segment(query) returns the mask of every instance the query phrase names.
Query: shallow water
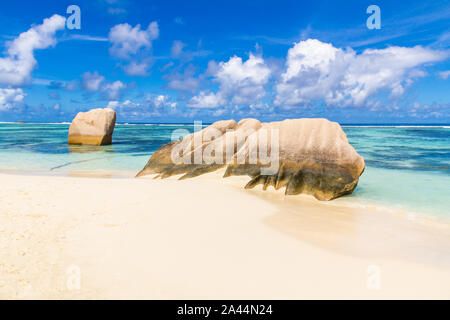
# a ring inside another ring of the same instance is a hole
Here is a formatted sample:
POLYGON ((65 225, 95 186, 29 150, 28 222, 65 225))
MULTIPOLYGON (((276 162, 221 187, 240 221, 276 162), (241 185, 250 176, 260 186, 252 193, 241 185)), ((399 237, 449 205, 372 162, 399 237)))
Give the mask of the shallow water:
MULTIPOLYGON (((365 159, 366 168, 354 193, 341 199, 346 201, 382 205, 395 209, 429 214, 446 217, 450 217, 450 126, 343 126, 350 142, 365 159)), ((145 124, 133 125, 117 124, 114 134, 114 144, 110 146, 92 147, 67 145, 68 124, 4 124, 0 125, 0 170, 39 171, 56 173, 61 172, 90 170, 121 171, 136 173, 143 168, 152 153, 171 140, 172 132, 177 129, 185 129, 192 133, 194 125, 177 125, 145 124)))

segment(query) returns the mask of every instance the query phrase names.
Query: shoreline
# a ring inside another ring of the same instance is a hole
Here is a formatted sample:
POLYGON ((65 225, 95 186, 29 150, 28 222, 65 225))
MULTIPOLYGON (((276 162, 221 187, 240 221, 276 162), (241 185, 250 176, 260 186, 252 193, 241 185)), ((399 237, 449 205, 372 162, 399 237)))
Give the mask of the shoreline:
MULTIPOLYGON (((298 195, 284 195, 284 189, 276 190, 271 187, 264 191, 261 185, 249 190, 242 188, 248 181, 248 176, 237 176, 221 179, 224 170, 219 170, 206 175, 203 179, 208 179, 212 181, 218 179, 227 180, 222 183, 235 189, 239 192, 245 192, 267 202, 278 206, 278 211, 276 215, 280 216, 283 221, 287 216, 291 216, 285 220, 290 222, 280 224, 272 219, 266 219, 268 224, 274 226, 278 224, 282 232, 290 234, 298 239, 298 231, 294 228, 288 232, 286 226, 291 223, 301 228, 300 222, 307 220, 312 221, 318 219, 320 223, 325 224, 330 220, 332 225, 337 217, 333 214, 336 212, 350 220, 366 220, 370 224, 362 226, 369 231, 378 233, 380 226, 387 226, 388 222, 400 227, 410 228, 411 227, 422 231, 427 230, 427 232, 445 232, 444 241, 448 239, 448 252, 450 252, 450 220, 446 218, 420 213, 409 211, 392 209, 384 206, 360 203, 358 199, 353 202, 346 202, 345 196, 329 201, 320 201, 316 199, 311 195, 300 194, 298 195), (313 209, 315 213, 322 216, 319 218, 309 213, 303 214, 299 217, 299 209, 303 207, 313 209)), ((450 268, 450 254, 444 264, 444 268, 450 268)), ((340 236, 334 228, 336 226, 331 226, 329 231, 336 232, 338 237, 340 236)), ((317 224, 314 222, 318 228, 312 232, 322 229, 323 225, 317 224)), ((356 250, 356 255, 362 254, 362 250, 356 250)), ((171 178, 175 180, 180 176, 175 176, 171 178)), ((394 230, 383 230, 389 233, 394 230)), ((152 175, 147 179, 151 179, 154 175, 152 175)), ((325 245, 324 248, 330 248, 325 245)))
POLYGON ((69 299, 121 299, 236 299, 367 298, 382 299, 403 298, 450 299, 450 256, 449 230, 421 224, 388 213, 325 204, 306 196, 285 196, 280 191, 242 190, 242 181, 247 177, 233 177, 221 180, 220 172, 214 172, 197 178, 179 181, 175 177, 154 181, 151 176, 134 179, 101 179, 90 177, 34 176, 0 174, 5 185, 0 200, 0 297, 10 299, 32 298, 69 299), (381 289, 367 289, 368 267, 379 266, 382 273, 381 289), (80 269, 82 277, 80 290, 67 290, 68 270, 74 266, 80 269))
MULTIPOLYGON (((389 204, 382 204, 376 203, 363 199, 348 198, 345 196, 334 199, 330 201, 320 201, 309 195, 299 194, 300 195, 286 196, 301 199, 307 199, 320 205, 335 207, 344 207, 350 209, 358 209, 368 211, 385 212, 419 223, 431 225, 448 230, 450 230, 450 218, 434 214, 414 211, 402 208, 395 208, 389 207, 389 204)), ((71 177, 109 179, 142 179, 142 177, 136 178, 137 171, 113 170, 72 170, 68 171, 62 170, 33 170, 11 169, 0 169, 0 174, 27 176, 71 177)), ((220 169, 208 175, 216 174, 217 183, 221 183, 221 180, 231 180, 240 181, 241 185, 234 183, 234 185, 242 190, 242 192, 251 192, 255 190, 262 191, 262 186, 258 186, 251 190, 244 189, 250 178, 246 176, 238 176, 223 178, 224 169, 220 169)), ((265 192, 279 194, 284 197, 284 188, 279 190, 275 190, 270 186, 265 192)), ((175 175, 169 179, 176 180, 182 175, 175 175)), ((157 175, 150 175, 147 179, 152 178, 157 175)))

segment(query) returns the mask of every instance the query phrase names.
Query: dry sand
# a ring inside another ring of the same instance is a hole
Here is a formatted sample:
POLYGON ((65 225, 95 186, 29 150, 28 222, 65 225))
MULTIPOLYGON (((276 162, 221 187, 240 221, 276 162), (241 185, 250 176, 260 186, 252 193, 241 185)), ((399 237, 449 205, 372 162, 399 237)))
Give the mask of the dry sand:
POLYGON ((389 298, 450 298, 450 232, 447 224, 425 223, 381 210, 342 206, 340 201, 323 203, 305 196, 284 196, 280 191, 243 190, 242 185, 249 179, 241 177, 220 179, 220 171, 194 179, 179 181, 175 179, 153 180, 149 177, 116 179, 112 178, 33 176, 0 174, 0 299, 36 298, 41 299, 119 298, 158 299, 216 299, 389 298))

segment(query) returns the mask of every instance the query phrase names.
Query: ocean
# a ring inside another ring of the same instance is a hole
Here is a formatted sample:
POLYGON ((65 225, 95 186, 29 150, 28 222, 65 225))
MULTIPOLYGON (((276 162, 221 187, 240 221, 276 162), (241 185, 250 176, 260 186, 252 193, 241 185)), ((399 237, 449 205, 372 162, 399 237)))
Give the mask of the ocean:
MULTIPOLYGON (((418 213, 440 217, 450 218, 450 126, 404 125, 344 125, 343 128, 356 151, 365 158, 366 168, 353 194, 338 199, 338 201, 358 205, 374 205, 412 213, 418 213)), ((170 124, 117 124, 114 132, 113 145, 97 147, 79 146, 67 146, 67 137, 69 124, 32 124, 0 123, 0 171, 27 174, 64 174, 80 171, 100 171, 121 173, 125 176, 132 176, 144 167, 150 156, 163 145, 170 142, 172 133, 176 129, 186 129, 192 133, 194 125, 170 124)))

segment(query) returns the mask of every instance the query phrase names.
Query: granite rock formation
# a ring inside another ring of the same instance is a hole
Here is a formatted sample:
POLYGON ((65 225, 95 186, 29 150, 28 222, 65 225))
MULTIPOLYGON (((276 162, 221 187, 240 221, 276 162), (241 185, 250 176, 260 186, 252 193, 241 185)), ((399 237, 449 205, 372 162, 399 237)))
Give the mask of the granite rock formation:
POLYGON ((112 143, 112 137, 116 120, 116 115, 115 111, 109 108, 102 109, 94 109, 87 112, 79 112, 72 122, 69 129, 68 143, 75 145, 108 145, 112 143))
POLYGON ((325 119, 291 119, 278 122, 262 123, 254 119, 245 119, 237 123, 233 120, 219 121, 178 141, 167 144, 154 153, 142 171, 137 176, 155 174, 159 177, 164 178, 174 175, 184 174, 180 179, 190 178, 226 167, 224 177, 236 175, 247 175, 251 178, 245 188, 252 188, 259 184, 263 184, 263 190, 272 185, 276 190, 285 187, 285 194, 290 195, 303 193, 312 195, 320 200, 330 200, 352 192, 365 168, 364 160, 348 142, 347 138, 339 124, 325 119))

